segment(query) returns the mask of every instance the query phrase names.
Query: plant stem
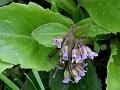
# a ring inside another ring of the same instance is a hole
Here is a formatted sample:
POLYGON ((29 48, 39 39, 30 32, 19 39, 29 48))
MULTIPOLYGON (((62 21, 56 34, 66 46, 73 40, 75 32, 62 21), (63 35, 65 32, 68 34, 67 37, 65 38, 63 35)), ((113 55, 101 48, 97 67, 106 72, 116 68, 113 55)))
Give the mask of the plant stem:
POLYGON ((29 76, 25 73, 24 73, 33 86, 35 89, 36 90, 37 90, 36 86, 35 85, 29 76))
POLYGON ((20 90, 19 87, 14 84, 11 80, 7 78, 4 74, 0 73, 0 79, 6 83, 12 90, 20 90))
POLYGON ((38 72, 37 71, 32 69, 32 71, 39 85, 41 89, 41 90, 45 90, 45 88, 40 77, 38 72))

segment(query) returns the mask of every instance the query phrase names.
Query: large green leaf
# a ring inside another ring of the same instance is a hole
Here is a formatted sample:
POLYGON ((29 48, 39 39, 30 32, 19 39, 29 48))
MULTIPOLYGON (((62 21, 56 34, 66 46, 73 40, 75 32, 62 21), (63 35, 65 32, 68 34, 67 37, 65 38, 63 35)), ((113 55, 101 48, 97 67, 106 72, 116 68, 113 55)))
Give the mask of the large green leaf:
POLYGON ((114 1, 116 0, 79 0, 80 5, 82 5, 88 12, 91 17, 95 22, 97 25, 102 27, 114 33, 119 32, 120 30, 119 31, 120 27, 120 4, 119 6, 120 0, 114 1))
MULTIPOLYGON (((9 20, 13 22, 13 23, 17 22, 16 23, 20 20, 20 21, 22 20, 23 22, 21 23, 23 23, 29 26, 29 28, 33 29, 39 26, 40 25, 52 22, 56 23, 60 23, 68 27, 69 26, 73 23, 72 20, 59 14, 59 13, 52 12, 51 10, 42 8, 42 7, 34 3, 30 2, 28 5, 22 4, 13 3, 7 6, 1 7, 0 10, 1 14, 0 12, 0 21, 1 19, 4 20, 9 20)), ((18 24, 17 24, 14 26, 18 26, 18 24)), ((25 28, 24 26, 23 28, 25 28)))
POLYGON ((50 79, 50 84, 51 90, 57 90, 55 89, 60 90, 102 90, 100 81, 99 80, 96 74, 94 65, 92 63, 89 59, 88 61, 88 71, 85 76, 85 77, 82 78, 79 83, 76 84, 76 83, 63 84, 62 81, 64 77, 63 72, 62 71, 57 73, 56 77, 54 78, 52 78, 52 75, 50 79))
MULTIPOLYGON (((24 35, 24 31, 23 34, 19 34, 16 32, 16 28, 12 27, 12 25, 10 21, 9 20, 9 24, 8 22, 4 21, 4 29, 1 25, 2 23, 0 23, 0 28, 1 28, 0 31, 0 57, 3 62, 5 62, 13 64, 19 64, 22 66, 20 67, 27 68, 33 68, 37 70, 50 70, 52 66, 53 67, 54 67, 55 61, 53 60, 49 61, 47 58, 47 56, 52 49, 48 48, 45 47, 38 44, 30 35, 28 36, 29 35, 24 35), (45 51, 44 52, 44 53, 41 52, 45 51), (46 66, 44 65, 45 63, 46 65, 46 66), (5 23, 6 22, 6 25, 5 23)), ((24 29, 22 30, 26 30, 28 29, 24 29)), ((18 28, 19 30, 19 27, 18 28)))
POLYGON ((12 68, 14 66, 11 64, 0 61, 0 73, 1 73, 7 68, 12 68))
POLYGON ((119 90, 120 88, 120 76, 119 78, 120 74, 120 71, 119 73, 120 69, 120 45, 119 41, 115 41, 117 42, 112 42, 111 47, 111 55, 108 63, 108 67, 107 70, 108 68, 107 73, 107 90, 119 90))
POLYGON ((46 46, 47 47, 53 47, 52 42, 53 38, 57 38, 59 36, 63 35, 67 32, 68 28, 61 24, 57 23, 49 23, 44 25, 43 25, 39 27, 33 31, 32 35, 35 39, 35 40, 39 41, 39 43, 46 46))
POLYGON ((31 35, 32 31, 40 25, 41 25, 52 22, 56 23, 60 23, 63 24, 68 27, 72 24, 72 21, 69 19, 63 16, 58 13, 55 13, 47 9, 43 9, 43 8, 33 3, 31 3, 28 5, 21 4, 17 4, 13 3, 12 5, 6 6, 0 8, 0 57, 3 62, 6 62, 12 64, 20 64, 22 68, 31 68, 37 70, 47 70, 45 71, 51 70, 52 67, 53 69, 56 63, 56 59, 50 61, 47 57, 47 55, 51 52, 52 48, 46 48, 46 47, 41 45, 33 39, 31 35))

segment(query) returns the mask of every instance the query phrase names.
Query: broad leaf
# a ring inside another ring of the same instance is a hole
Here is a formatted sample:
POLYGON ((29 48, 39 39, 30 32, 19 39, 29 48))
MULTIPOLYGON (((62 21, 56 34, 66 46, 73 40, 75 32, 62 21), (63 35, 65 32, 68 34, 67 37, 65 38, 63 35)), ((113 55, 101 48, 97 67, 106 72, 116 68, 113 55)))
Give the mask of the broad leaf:
POLYGON ((39 41, 39 43, 46 46, 47 47, 53 47, 52 42, 53 42, 53 38, 57 38, 58 36, 62 36, 63 35, 67 32, 68 28, 61 24, 57 23, 49 23, 44 25, 43 25, 39 27, 33 31, 32 35, 35 39, 35 40, 39 41))
POLYGON ((8 39, 5 41, 4 40, 2 41, 1 39, 0 44, 0 56, 2 61, 7 62, 13 64, 20 64, 22 68, 32 68, 38 70, 50 70, 51 68, 55 68, 54 67, 56 60, 52 60, 50 61, 47 57, 47 56, 50 52, 53 49, 47 48, 45 47, 38 44, 38 43, 31 39, 27 38, 15 37, 15 38, 13 37, 12 39, 12 36, 7 36, 9 37, 5 36, 8 37, 3 39, 8 39), (9 42, 6 42, 7 40, 9 39, 9 42), (5 43, 6 43, 8 44, 6 45, 5 43), (45 51, 44 52, 44 53, 41 52, 45 51), (20 41, 18 42, 15 41, 20 41), (10 43, 11 42, 13 43, 10 43))
POLYGON ((111 47, 111 55, 108 63, 108 67, 107 70, 108 68, 107 73, 107 90, 119 90, 120 88, 120 76, 119 78, 120 74, 120 71, 119 73, 120 69, 120 45, 119 41, 114 41, 116 42, 112 42, 111 47))
POLYGON ((50 70, 54 67, 56 63, 56 59, 52 60, 49 60, 47 56, 51 52, 52 48, 47 48, 41 45, 33 39, 31 35, 32 31, 40 25, 41 25, 52 22, 56 23, 57 22, 69 27, 72 23, 73 22, 69 19, 63 16, 58 13, 55 13, 47 9, 43 9, 43 8, 33 3, 31 3, 28 5, 20 4, 16 4, 14 3, 10 5, 3 7, 0 8, 0 57, 3 62, 6 62, 12 64, 20 64, 22 68, 31 68, 37 70, 46 70, 46 71, 50 70))
POLYGON ((82 78, 79 83, 76 84, 76 83, 63 84, 62 81, 64 77, 63 74, 63 72, 61 72, 57 73, 56 77, 54 78, 53 79, 51 75, 50 82, 50 84, 51 90, 57 90, 55 89, 60 90, 103 90, 101 88, 101 84, 96 74, 94 66, 90 60, 88 60, 88 71, 85 76, 85 77, 82 78))
POLYGON ((0 72, 1 74, 4 70, 8 68, 12 68, 14 66, 11 64, 0 61, 0 72))
MULTIPOLYGON (((24 23, 29 26, 29 28, 33 29, 39 27, 37 26, 42 25, 48 23, 52 23, 52 22, 56 23, 60 23, 68 27, 73 23, 72 20, 59 14, 59 13, 52 12, 51 10, 42 8, 42 7, 34 3, 30 2, 28 5, 22 4, 13 3, 7 6, 1 7, 0 10, 1 14, 0 12, 0 21, 1 19, 4 20, 9 20, 15 23, 15 22, 17 23, 20 19, 24 21, 23 23, 24 23)), ((18 26, 17 24, 14 26, 18 26)), ((24 26, 23 28, 25 28, 24 26)))
POLYGON ((119 28, 120 30, 120 4, 119 6, 120 0, 117 1, 113 0, 79 0, 79 4, 84 7, 85 7, 85 8, 88 12, 92 19, 94 20, 97 25, 102 27, 110 31, 111 32, 115 33, 120 31, 119 28))

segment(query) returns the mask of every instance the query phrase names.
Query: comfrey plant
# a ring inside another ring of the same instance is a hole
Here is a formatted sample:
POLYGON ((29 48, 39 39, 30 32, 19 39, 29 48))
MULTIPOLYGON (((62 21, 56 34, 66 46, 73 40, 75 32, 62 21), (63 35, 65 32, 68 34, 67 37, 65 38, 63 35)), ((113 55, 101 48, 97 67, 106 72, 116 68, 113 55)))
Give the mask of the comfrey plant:
POLYGON ((58 46, 56 47, 60 49, 60 54, 59 54, 60 56, 57 67, 56 68, 56 72, 61 69, 65 69, 64 74, 64 78, 63 83, 68 83, 70 82, 77 83, 82 79, 80 78, 84 77, 86 72, 87 72, 87 67, 86 69, 87 64, 85 60, 88 58, 92 59, 93 61, 94 57, 98 56, 98 54, 92 51, 89 47, 84 45, 82 42, 82 40, 74 37, 73 33, 72 33, 74 29, 73 26, 72 26, 66 35, 55 38, 53 38, 53 45, 54 45, 58 46))

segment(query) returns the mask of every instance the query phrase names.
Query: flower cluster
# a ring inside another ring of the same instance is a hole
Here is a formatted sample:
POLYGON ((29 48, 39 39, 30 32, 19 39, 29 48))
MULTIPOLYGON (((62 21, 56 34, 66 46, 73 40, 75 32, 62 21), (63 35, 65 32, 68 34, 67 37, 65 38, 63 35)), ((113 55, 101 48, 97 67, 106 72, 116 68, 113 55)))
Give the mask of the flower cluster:
POLYGON ((93 61, 94 57, 98 56, 98 54, 92 51, 89 47, 84 45, 81 41, 81 40, 74 37, 71 30, 69 30, 69 32, 64 36, 56 38, 53 39, 53 45, 56 45, 60 50, 60 58, 58 62, 59 62, 57 66, 60 69, 65 69, 64 74, 64 78, 63 83, 70 83, 68 82, 78 83, 83 76, 84 78, 86 71, 87 73, 86 65, 87 67, 87 63, 85 63, 85 60, 88 58, 92 59, 93 61), (60 64, 65 63, 64 67, 60 64))

